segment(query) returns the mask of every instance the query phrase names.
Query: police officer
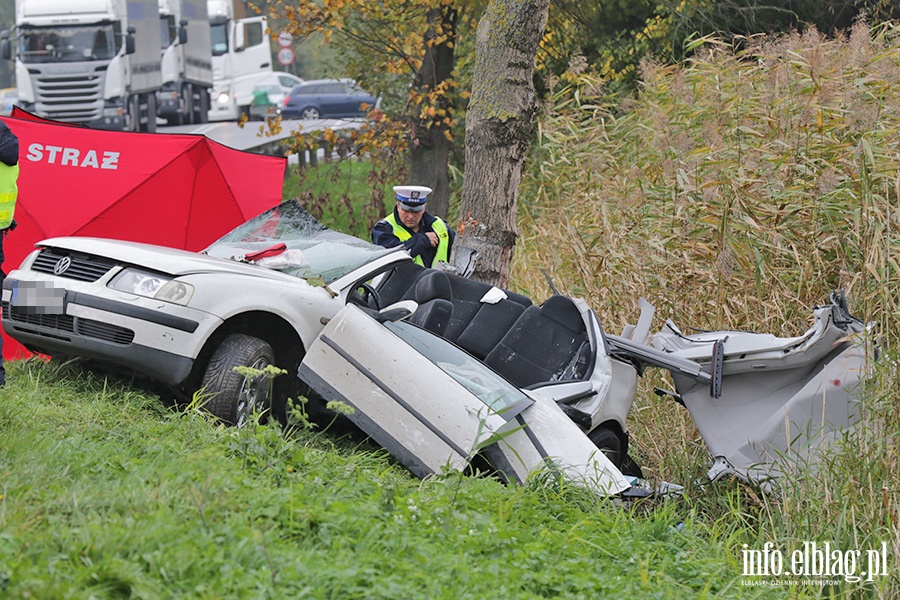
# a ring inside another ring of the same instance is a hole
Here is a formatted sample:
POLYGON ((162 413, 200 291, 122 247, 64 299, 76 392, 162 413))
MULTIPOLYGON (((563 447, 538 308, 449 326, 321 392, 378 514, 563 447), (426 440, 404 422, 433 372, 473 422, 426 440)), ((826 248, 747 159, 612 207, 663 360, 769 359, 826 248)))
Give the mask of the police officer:
POLYGON ((449 258, 455 236, 455 232, 440 218, 430 214, 425 210, 428 195, 432 192, 431 188, 423 186, 395 186, 393 189, 397 200, 392 214, 376 223, 372 231, 372 242, 390 249, 400 245, 407 249, 417 264, 431 268, 435 262, 449 262, 449 258))
MULTIPOLYGON (((5 122, 0 119, 0 267, 4 261, 3 242, 7 235, 15 226, 14 215, 17 196, 17 182, 19 171, 18 161, 19 147, 17 136, 9 129, 5 122)), ((0 387, 5 386, 5 370, 2 359, 2 338, 0 338, 0 387)), ((0 288, 6 273, 0 268, 0 288)))

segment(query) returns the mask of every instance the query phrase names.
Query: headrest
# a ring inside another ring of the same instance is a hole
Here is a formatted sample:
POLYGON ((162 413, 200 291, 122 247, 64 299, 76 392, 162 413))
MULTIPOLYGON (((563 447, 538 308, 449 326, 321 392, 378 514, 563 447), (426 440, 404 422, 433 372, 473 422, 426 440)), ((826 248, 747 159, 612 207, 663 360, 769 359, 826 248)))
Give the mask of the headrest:
POLYGON ((420 305, 433 299, 440 298, 449 300, 453 297, 449 279, 446 273, 439 271, 433 271, 420 278, 416 285, 415 292, 415 300, 420 305))
POLYGON ((509 300, 516 302, 527 308, 527 307, 532 305, 532 302, 530 298, 522 294, 506 290, 509 300))
POLYGON ((564 326, 574 332, 580 332, 585 331, 585 327, 583 319, 576 306, 570 298, 564 296, 556 295, 549 298, 541 305, 540 309, 542 315, 564 326))

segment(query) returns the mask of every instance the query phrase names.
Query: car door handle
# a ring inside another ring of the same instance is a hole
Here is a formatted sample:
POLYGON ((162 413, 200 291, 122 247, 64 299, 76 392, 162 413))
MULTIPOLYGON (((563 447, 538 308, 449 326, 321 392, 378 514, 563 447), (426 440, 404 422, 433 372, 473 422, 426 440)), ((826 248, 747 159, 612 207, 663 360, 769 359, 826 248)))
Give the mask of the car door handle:
POLYGON ((271 64, 267 62, 260 65, 260 68, 268 68, 270 65, 271 64))

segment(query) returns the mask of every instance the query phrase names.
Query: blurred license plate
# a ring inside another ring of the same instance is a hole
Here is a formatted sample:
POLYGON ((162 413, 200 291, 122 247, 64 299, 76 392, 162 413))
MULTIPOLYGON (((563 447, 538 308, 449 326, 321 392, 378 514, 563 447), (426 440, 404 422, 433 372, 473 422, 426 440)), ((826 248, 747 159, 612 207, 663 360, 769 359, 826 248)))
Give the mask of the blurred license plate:
POLYGON ((46 315, 65 314, 66 289, 54 287, 52 283, 40 281, 13 281, 12 292, 10 304, 18 312, 27 314, 46 315))

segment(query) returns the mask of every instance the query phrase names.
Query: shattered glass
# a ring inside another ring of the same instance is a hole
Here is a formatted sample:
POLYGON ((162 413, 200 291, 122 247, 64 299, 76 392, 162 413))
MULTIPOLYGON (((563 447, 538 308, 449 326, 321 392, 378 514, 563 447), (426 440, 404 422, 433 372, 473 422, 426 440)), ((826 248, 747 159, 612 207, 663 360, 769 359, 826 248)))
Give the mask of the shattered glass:
POLYGON ((325 283, 329 283, 376 259, 398 249, 387 249, 354 237, 330 230, 307 211, 294 199, 275 207, 243 224, 208 247, 204 252, 208 255, 243 262, 251 262, 304 279, 322 279, 325 283), (250 260, 247 255, 264 254, 263 258, 250 260))

